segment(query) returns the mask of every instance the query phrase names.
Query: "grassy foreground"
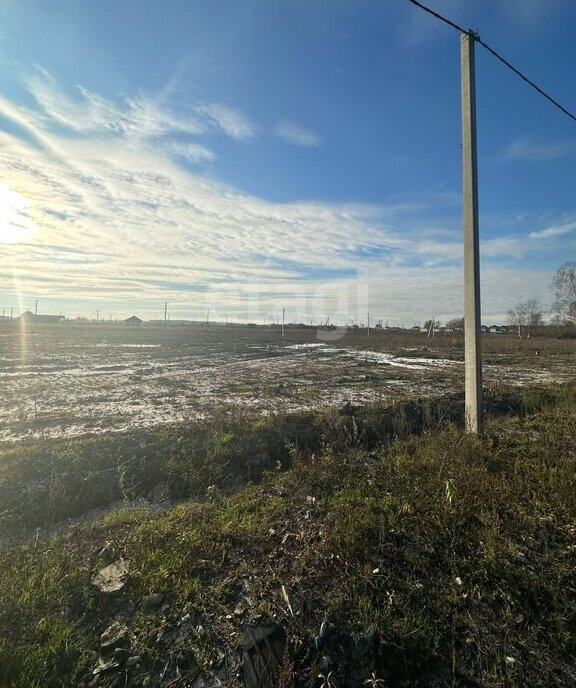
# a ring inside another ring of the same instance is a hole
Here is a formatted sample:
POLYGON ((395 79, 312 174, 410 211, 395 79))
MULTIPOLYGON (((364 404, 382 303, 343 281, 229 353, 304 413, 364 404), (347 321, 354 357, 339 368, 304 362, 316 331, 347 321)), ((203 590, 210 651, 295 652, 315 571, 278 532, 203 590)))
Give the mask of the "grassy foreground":
POLYGON ((377 416, 332 418, 315 442, 278 444, 279 464, 260 481, 226 497, 213 489, 211 502, 184 504, 163 513, 140 511, 116 513, 57 538, 0 551, 0 685, 27 688, 61 686, 243 686, 239 677, 241 628, 276 618, 289 635, 280 686, 574 686, 576 675, 576 389, 567 387, 523 392, 523 413, 489 421, 484 438, 470 438, 454 425, 386 444, 378 435, 377 416), (99 569, 122 557, 130 570, 124 587, 115 594, 100 594, 90 582, 99 569), (107 659, 100 636, 115 620, 124 631, 110 668, 97 671, 107 659))

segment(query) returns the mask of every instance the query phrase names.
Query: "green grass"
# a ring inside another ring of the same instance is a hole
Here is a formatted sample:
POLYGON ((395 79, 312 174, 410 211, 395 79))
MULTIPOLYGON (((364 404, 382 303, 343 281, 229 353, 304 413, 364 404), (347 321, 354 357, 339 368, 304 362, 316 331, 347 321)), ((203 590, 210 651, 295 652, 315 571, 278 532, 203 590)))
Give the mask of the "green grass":
MULTIPOLYGON (((180 657, 191 674, 218 667, 217 650, 227 651, 232 674, 242 624, 275 617, 286 626, 290 640, 287 675, 295 675, 293 686, 317 686, 324 654, 331 658, 333 675, 340 686, 361 685, 373 673, 390 685, 485 686, 572 686, 576 675, 576 489, 576 389, 567 387, 525 391, 519 414, 490 418, 483 438, 470 437, 453 424, 415 436, 403 431, 425 414, 420 406, 404 408, 401 420, 375 407, 353 421, 326 411, 315 421, 325 434, 317 447, 288 445, 289 469, 263 475, 262 481, 228 496, 216 494, 212 502, 183 504, 167 512, 117 512, 65 536, 3 551, 0 561, 0 686, 78 686, 97 661, 100 633, 119 614, 133 633, 132 652, 143 657, 133 681, 160 675, 170 657, 180 657), (129 563, 128 583, 113 602, 96 594, 89 582, 96 571, 121 556, 129 563), (207 631, 174 645, 157 641, 158 634, 168 637, 185 613, 207 631), (313 640, 323 619, 332 628, 321 654, 314 649, 313 640), (164 610, 153 612, 146 607, 145 598, 156 591, 164 595, 164 610), (281 592, 282 584, 290 590, 293 616, 281 592), (383 417, 399 424, 379 431, 383 417), (377 640, 367 650, 362 641, 371 634, 377 640)), ((209 447, 230 456, 240 440, 234 431, 220 429, 209 447)), ((255 433, 271 433, 277 421, 264 418, 251 427, 255 433)), ((518 398, 499 395, 497 410, 513 408, 518 398)), ((166 671, 165 681, 178 680, 176 659, 166 671)))
MULTIPOLYGON (((67 518, 80 516, 89 509, 104 506, 120 499, 133 500, 146 495, 161 482, 174 499, 205 496, 210 485, 216 485, 226 493, 248 482, 258 482, 266 471, 289 466, 291 451, 294 447, 309 454, 327 446, 337 450, 352 446, 377 447, 402 438, 462 422, 463 402, 461 394, 433 399, 376 403, 357 410, 353 416, 339 415, 332 407, 320 408, 314 412, 256 418, 240 414, 146 431, 134 431, 67 440, 56 439, 0 449, 0 535, 7 535, 57 523, 67 518)), ((488 392, 485 400, 488 417, 534 412, 571 395, 570 387, 559 387, 509 392, 504 390, 488 392)))

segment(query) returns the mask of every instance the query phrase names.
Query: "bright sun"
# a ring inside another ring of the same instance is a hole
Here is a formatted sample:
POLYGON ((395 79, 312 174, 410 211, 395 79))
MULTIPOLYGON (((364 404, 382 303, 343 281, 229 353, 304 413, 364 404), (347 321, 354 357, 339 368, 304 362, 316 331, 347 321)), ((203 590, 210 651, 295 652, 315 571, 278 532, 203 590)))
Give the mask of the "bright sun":
POLYGON ((0 244, 12 244, 17 243, 31 239, 34 234, 35 228, 34 224, 29 216, 28 211, 30 204, 23 196, 16 192, 11 190, 9 186, 0 182, 0 244))

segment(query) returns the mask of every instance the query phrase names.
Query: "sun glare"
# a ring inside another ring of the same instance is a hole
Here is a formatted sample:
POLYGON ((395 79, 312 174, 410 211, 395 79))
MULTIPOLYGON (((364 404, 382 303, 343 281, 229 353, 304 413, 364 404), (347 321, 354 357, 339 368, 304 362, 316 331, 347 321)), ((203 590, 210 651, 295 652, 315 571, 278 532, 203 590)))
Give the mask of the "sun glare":
POLYGON ((34 236, 35 228, 34 224, 28 213, 30 202, 26 200, 23 196, 13 190, 6 184, 0 183, 0 244, 13 244, 29 240, 34 236))

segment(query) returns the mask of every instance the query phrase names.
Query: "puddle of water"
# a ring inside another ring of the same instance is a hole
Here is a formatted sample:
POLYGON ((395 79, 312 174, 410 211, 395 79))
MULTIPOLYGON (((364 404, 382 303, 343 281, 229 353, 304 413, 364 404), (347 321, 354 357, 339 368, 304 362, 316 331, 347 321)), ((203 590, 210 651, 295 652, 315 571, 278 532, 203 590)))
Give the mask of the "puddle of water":
MULTIPOLYGON (((257 414, 285 413, 344 403, 365 404, 376 400, 450 392, 463 374, 463 362, 439 357, 431 350, 430 357, 398 355, 409 351, 364 351, 316 341, 285 341, 277 337, 255 334, 237 337, 235 332, 198 333, 191 330, 180 332, 147 331, 140 333, 111 332, 104 342, 97 330, 74 331, 63 328, 56 335, 25 342, 17 335, 5 335, 0 347, 1 362, 10 364, 0 368, 0 442, 118 432, 205 417, 218 407, 235 407, 257 414)), ((552 372, 499 364, 485 367, 486 378, 516 384, 551 381, 570 374, 559 367, 552 372)))

